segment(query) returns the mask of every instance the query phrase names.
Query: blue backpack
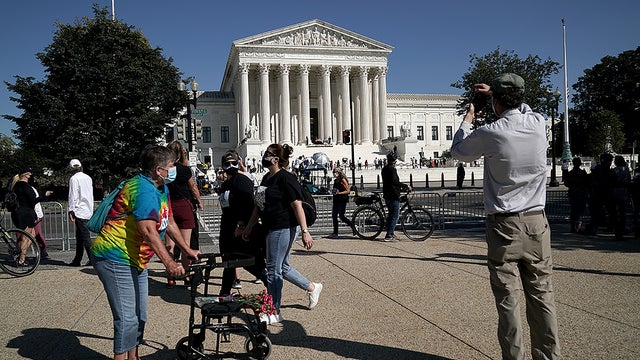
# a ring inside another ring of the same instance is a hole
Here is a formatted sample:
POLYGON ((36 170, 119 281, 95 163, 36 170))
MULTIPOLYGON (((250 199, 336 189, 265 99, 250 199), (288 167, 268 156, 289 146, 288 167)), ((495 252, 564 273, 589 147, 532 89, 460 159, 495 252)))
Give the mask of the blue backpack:
MULTIPOLYGON (((115 198, 123 187, 126 182, 126 180, 120 183, 117 188, 110 192, 103 200, 94 212, 87 224, 89 230, 95 233, 99 233, 107 219, 107 216, 113 205, 115 198)), ((124 214, 119 217, 127 216, 124 214)))

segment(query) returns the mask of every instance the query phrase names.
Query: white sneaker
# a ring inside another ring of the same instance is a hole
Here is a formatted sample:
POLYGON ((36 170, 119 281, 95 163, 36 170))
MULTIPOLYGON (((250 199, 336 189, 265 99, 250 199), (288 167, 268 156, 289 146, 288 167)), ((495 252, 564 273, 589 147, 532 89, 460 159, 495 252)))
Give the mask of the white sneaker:
POLYGON ((269 325, 275 324, 279 323, 283 321, 283 316, 279 313, 277 314, 268 315, 264 314, 260 315, 260 321, 262 322, 266 322, 268 326, 269 325))
POLYGON ((320 294, 324 286, 320 283, 314 283, 314 290, 310 292, 308 292, 309 302, 309 309, 310 309, 314 308, 317 304, 319 299, 320 294))

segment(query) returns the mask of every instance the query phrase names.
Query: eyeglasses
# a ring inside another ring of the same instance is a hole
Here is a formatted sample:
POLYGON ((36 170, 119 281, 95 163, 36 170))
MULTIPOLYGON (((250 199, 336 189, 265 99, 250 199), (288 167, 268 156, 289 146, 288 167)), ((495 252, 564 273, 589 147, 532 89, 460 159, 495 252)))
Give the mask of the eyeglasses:
POLYGON ((266 150, 264 153, 264 155, 269 156, 277 157, 277 155, 270 151, 266 150))

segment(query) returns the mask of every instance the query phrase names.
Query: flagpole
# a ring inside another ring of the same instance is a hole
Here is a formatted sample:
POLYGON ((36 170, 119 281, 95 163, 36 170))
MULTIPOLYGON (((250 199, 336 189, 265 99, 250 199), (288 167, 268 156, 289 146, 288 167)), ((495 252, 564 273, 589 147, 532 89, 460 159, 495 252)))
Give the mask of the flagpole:
POLYGON ((111 0, 112 10, 112 21, 116 20, 115 19, 115 0, 111 0))
POLYGON ((572 156, 570 148, 569 137, 569 123, 568 114, 569 110, 568 101, 568 96, 569 92, 568 85, 567 69, 566 46, 566 31, 565 20, 563 17, 562 21, 563 33, 563 55, 564 67, 564 85, 565 89, 564 94, 564 133, 564 137, 562 159, 563 162, 569 162, 572 160, 572 156))

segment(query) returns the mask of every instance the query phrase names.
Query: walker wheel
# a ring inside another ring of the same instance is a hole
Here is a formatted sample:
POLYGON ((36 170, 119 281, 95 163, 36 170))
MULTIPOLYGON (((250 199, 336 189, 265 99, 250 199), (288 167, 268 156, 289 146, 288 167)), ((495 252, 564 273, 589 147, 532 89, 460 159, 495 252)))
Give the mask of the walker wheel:
POLYGON ((269 355, 270 357, 272 343, 268 337, 263 334, 261 334, 254 337, 254 341, 252 341, 252 337, 248 337, 245 341, 244 347, 250 358, 250 359, 261 360, 268 359, 269 355))
MULTIPOLYGON (((180 360, 198 360, 203 359, 201 356, 193 352, 189 347, 188 343, 189 337, 184 337, 178 341, 176 346, 177 358, 180 360)), ((196 348, 202 352, 202 344, 196 344, 196 348)))

